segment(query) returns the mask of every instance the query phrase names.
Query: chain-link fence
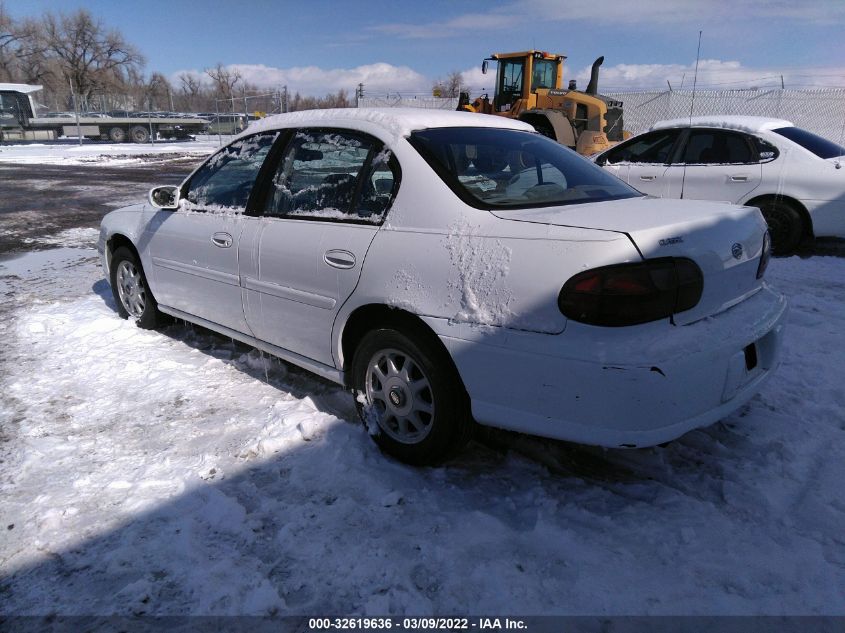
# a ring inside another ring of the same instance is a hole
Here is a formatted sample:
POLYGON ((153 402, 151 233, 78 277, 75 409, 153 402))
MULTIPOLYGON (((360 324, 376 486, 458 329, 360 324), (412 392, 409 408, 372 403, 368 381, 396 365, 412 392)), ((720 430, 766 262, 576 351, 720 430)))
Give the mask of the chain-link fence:
MULTIPOLYGON (((774 117, 788 120, 799 126, 829 139, 839 142, 845 133, 845 88, 831 89, 792 90, 788 89, 756 90, 695 91, 693 115, 749 115, 774 117)), ((674 90, 661 92, 608 92, 604 95, 623 102, 625 128, 635 134, 644 131, 659 120, 688 117, 693 99, 693 90, 674 90)))
POLYGON ((358 98, 358 107, 407 107, 431 109, 452 110, 456 110, 458 102, 458 98, 442 98, 430 96, 406 96, 385 94, 387 95, 369 95, 358 98))
MULTIPOLYGON (((746 115, 774 117, 789 120, 798 126, 840 143, 845 135, 845 88, 798 90, 784 89, 751 90, 695 91, 693 115, 746 115)), ((605 92, 605 96, 624 102, 624 128, 635 134, 644 131, 659 120, 688 117, 693 100, 693 90, 673 90, 642 92, 605 92)), ((457 99, 420 96, 368 95, 358 99, 358 107, 410 107, 452 110, 457 108, 457 99)))

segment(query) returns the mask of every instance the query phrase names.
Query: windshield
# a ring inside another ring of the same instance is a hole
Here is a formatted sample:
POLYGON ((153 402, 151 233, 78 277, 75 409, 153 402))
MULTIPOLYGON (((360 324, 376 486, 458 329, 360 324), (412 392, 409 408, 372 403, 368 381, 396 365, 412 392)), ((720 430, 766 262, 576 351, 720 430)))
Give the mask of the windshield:
POLYGON ((439 128, 414 132, 409 140, 459 197, 472 206, 489 209, 542 207, 640 197, 640 193, 579 155, 552 140, 538 134, 514 130, 486 128, 439 128))
POLYGON ((796 143, 823 159, 839 157, 845 155, 845 148, 835 143, 801 128, 793 127, 783 127, 785 128, 773 129, 774 132, 796 143))
POLYGON ((532 84, 531 88, 532 92, 540 88, 554 88, 556 79, 558 62, 551 60, 534 60, 532 78, 532 84))

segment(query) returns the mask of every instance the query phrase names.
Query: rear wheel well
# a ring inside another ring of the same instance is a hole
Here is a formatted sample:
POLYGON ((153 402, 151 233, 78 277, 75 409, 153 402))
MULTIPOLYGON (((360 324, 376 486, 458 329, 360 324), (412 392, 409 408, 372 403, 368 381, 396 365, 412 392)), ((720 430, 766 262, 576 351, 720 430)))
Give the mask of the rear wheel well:
POLYGON ((796 210, 800 216, 802 221, 802 231, 804 236, 812 238, 814 234, 811 219, 809 213, 803 204, 797 200, 787 196, 772 194, 766 194, 754 198, 744 203, 747 206, 758 206, 767 202, 778 202, 788 205, 796 210))
POLYGON ((434 350, 455 369, 456 374, 459 375, 450 354, 443 343, 430 326, 417 316, 404 310, 380 304, 370 304, 357 308, 347 319, 341 338, 341 346, 344 376, 344 385, 352 386, 352 370, 355 351, 363 338, 369 331, 385 328, 395 329, 414 338, 434 350))

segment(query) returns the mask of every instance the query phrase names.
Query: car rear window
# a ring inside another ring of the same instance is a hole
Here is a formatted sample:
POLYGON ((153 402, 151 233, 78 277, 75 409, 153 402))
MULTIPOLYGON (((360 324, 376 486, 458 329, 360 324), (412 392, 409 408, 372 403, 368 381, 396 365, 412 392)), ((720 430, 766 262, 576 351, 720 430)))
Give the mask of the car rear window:
POLYGON ((813 133, 803 129, 795 127, 785 127, 772 130, 776 133, 798 144, 823 159, 833 158, 845 155, 845 147, 835 143, 813 133))
POLYGON ((543 207, 640 197, 640 193, 579 155, 550 139, 535 133, 495 128, 436 128, 414 132, 409 139, 411 143, 453 191, 467 203, 478 208, 497 209, 543 207))

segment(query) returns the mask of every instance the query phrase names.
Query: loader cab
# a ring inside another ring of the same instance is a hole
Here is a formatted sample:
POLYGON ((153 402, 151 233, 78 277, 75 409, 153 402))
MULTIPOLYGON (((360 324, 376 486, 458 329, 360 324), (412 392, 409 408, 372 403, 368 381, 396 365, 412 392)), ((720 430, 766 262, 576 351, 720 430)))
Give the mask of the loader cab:
POLYGON ((527 100, 520 109, 530 109, 536 107, 536 90, 560 88, 562 74, 562 63, 565 57, 537 51, 527 51, 523 53, 495 54, 483 61, 482 71, 486 73, 488 61, 498 62, 496 86, 493 107, 495 113, 511 112, 518 100, 527 100))

